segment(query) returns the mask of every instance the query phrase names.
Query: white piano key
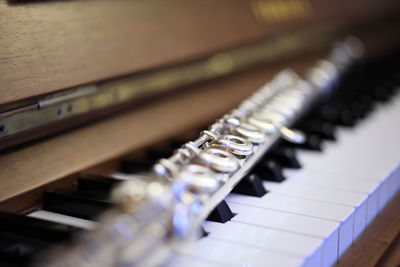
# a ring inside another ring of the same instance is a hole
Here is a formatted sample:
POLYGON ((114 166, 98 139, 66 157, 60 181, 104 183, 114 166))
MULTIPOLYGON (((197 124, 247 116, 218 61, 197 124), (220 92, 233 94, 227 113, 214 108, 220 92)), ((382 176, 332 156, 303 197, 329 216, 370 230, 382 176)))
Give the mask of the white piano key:
POLYGON ((399 189, 400 191, 400 164, 398 164, 392 171, 389 177, 390 181, 390 189, 389 194, 390 196, 394 196, 399 189))
POLYGON ((353 242, 353 228, 354 222, 353 213, 355 208, 346 206, 311 200, 304 199, 277 194, 271 192, 261 197, 256 197, 234 194, 230 194, 226 199, 230 206, 230 203, 234 203, 252 206, 262 208, 280 211, 309 216, 322 219, 334 221, 340 223, 339 228, 339 240, 338 244, 339 254, 343 253, 353 242))
POLYGON ((275 193, 297 196, 297 197, 307 199, 322 201, 330 203, 338 204, 355 207, 362 205, 368 195, 366 193, 345 191, 327 187, 318 185, 310 184, 293 183, 289 182, 278 183, 274 182, 264 181, 263 183, 267 189, 275 193))
POLYGON ((322 263, 322 243, 323 239, 272 229, 236 222, 230 222, 225 223, 205 222, 203 225, 204 229, 209 233, 208 237, 224 240, 230 242, 238 243, 247 246, 251 246, 268 250, 281 252, 287 254, 300 257, 305 259, 305 265, 312 266, 320 266, 322 263))
POLYGON ((398 162, 393 162, 393 160, 388 160, 378 161, 377 158, 379 153, 374 154, 372 150, 368 152, 364 152, 356 147, 349 151, 341 149, 348 144, 339 144, 337 148, 328 149, 322 154, 318 154, 314 152, 306 151, 299 151, 298 156, 302 163, 304 168, 311 170, 315 169, 330 173, 341 175, 346 175, 358 176, 367 179, 382 181, 385 180, 385 177, 398 162))
POLYGON ((322 250, 322 256, 324 265, 329 266, 336 262, 338 255, 338 235, 339 223, 337 222, 331 221, 300 215, 253 207, 239 204, 231 203, 229 205, 233 212, 238 214, 230 220, 234 222, 238 222, 275 229, 301 234, 324 239, 322 250))
POLYGON ((288 267, 303 266, 305 260, 300 257, 297 257, 253 247, 245 246, 221 240, 206 237, 198 241, 190 251, 182 252, 188 255, 220 264, 235 266, 245 266, 258 267, 273 266, 288 267))
POLYGON ((356 177, 349 175, 340 175, 328 172, 318 171, 305 168, 299 170, 289 169, 285 169, 283 172, 290 182, 296 182, 305 184, 308 183, 319 185, 327 186, 343 190, 367 193, 373 192, 379 186, 380 182, 375 180, 360 179, 356 177))
POLYGON ((228 264, 217 263, 194 257, 182 254, 178 254, 174 255, 164 264, 160 266, 165 267, 189 267, 187 266, 194 267, 225 267, 233 266, 228 264))
POLYGON ((28 216, 31 217, 45 220, 69 225, 85 229, 93 229, 97 224, 96 222, 84 219, 74 217, 43 210, 39 210, 29 214, 28 216))
POLYGON ((286 211, 292 213, 336 221, 343 221, 349 218, 349 216, 353 213, 354 209, 353 207, 305 199, 270 192, 261 197, 256 197, 241 195, 233 193, 229 194, 226 199, 230 203, 245 204, 247 205, 269 209, 286 211))
MULTIPOLYGON (((375 190, 371 188, 368 199, 368 208, 367 221, 370 222, 375 217, 377 213, 387 202, 400 188, 400 173, 395 173, 399 167, 399 166, 391 171, 390 172, 371 175, 353 174, 336 166, 335 166, 334 170, 325 168, 323 170, 310 167, 305 167, 303 171, 316 179, 321 179, 321 183, 326 179, 338 180, 334 186, 344 188, 345 183, 348 183, 352 190, 364 191, 366 192, 368 187, 367 184, 371 185, 376 184, 376 188, 375 190), (338 184, 339 180, 345 180, 349 182, 341 182, 341 185, 338 184), (356 185, 357 182, 361 185, 356 185)), ((291 178, 297 178, 295 171, 291 170, 285 173, 292 180, 291 178)), ((326 163, 318 163, 320 166, 326 163)), ((303 155, 301 151, 300 155, 303 155)), ((322 159, 325 156, 321 156, 322 159)), ((301 174, 302 170, 299 171, 301 174)), ((324 183, 328 185, 330 184, 324 183)))
POLYGON ((376 188, 376 189, 370 192, 368 197, 367 204, 367 224, 368 224, 375 218, 379 211, 379 191, 381 184, 379 184, 376 188))
POLYGON ((385 181, 383 182, 379 191, 379 210, 380 210, 384 207, 394 194, 400 190, 399 179, 400 181, 400 165, 398 165, 397 168, 392 170, 387 176, 385 181))
POLYGON ((294 184, 299 183, 304 185, 311 184, 329 187, 339 190, 358 192, 367 193, 367 224, 375 217, 378 212, 379 200, 379 194, 378 194, 381 182, 377 181, 361 179, 356 178, 350 175, 339 175, 330 173, 326 173, 304 169, 300 170, 285 170, 285 175, 289 178, 283 183, 287 184, 294 183, 294 184))
POLYGON ((355 192, 342 191, 335 189, 315 185, 291 184, 293 183, 282 184, 271 182, 264 182, 266 188, 272 192, 285 195, 298 197, 299 198, 307 199, 348 206, 356 208, 355 209, 353 217, 354 217, 353 240, 362 232, 366 225, 367 221, 367 194, 363 193, 355 192))
POLYGON ((111 177, 121 180, 127 180, 137 178, 145 178, 145 176, 138 174, 129 174, 120 172, 116 172, 112 174, 111 173, 111 177))

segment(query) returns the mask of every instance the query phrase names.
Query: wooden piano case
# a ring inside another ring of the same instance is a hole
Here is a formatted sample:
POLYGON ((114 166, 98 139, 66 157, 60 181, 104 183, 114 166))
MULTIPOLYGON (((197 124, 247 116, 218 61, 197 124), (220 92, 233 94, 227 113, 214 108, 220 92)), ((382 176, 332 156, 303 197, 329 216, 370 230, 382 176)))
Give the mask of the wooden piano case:
MULTIPOLYGON (((233 107, 281 69, 291 67, 301 73, 324 52, 332 41, 349 34, 357 34, 366 44, 367 56, 373 57, 396 46, 399 36, 393 25, 399 25, 397 1, 372 1, 360 0, 348 2, 345 9, 335 1, 289 0, 277 1, 260 0, 246 1, 242 0, 202 1, 189 0, 153 1, 10 1, 0 0, 0 150, 0 210, 24 213, 36 208, 40 203, 40 193, 48 187, 71 187, 78 174, 86 172, 108 174, 115 170, 121 158, 133 155, 150 146, 178 136, 188 135, 233 107)), ((350 266, 364 262, 363 266, 379 263, 388 266, 399 261, 400 215, 398 211, 400 196, 396 196, 368 228, 355 244, 343 257, 339 265, 350 266)))

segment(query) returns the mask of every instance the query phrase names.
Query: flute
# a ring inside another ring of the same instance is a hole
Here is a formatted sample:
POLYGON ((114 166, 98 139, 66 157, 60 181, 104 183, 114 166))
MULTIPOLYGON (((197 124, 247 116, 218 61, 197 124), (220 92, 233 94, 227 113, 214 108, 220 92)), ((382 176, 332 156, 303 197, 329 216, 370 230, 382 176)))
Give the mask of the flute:
POLYGON ((305 137, 302 132, 289 128, 298 120, 320 99, 331 93, 341 76, 362 55, 362 46, 358 39, 349 36, 345 41, 335 44, 327 58, 318 61, 302 78, 290 69, 283 70, 233 110, 220 118, 206 130, 202 131, 197 139, 186 143, 167 159, 161 159, 154 165, 152 173, 145 177, 126 181, 118 185, 112 192, 112 199, 117 205, 100 217, 98 227, 78 237, 72 244, 58 247, 38 260, 38 266, 158 266, 174 253, 187 248, 198 238, 201 232, 201 225, 215 208, 250 171, 266 152, 272 148, 281 138, 289 142, 304 143, 305 137))

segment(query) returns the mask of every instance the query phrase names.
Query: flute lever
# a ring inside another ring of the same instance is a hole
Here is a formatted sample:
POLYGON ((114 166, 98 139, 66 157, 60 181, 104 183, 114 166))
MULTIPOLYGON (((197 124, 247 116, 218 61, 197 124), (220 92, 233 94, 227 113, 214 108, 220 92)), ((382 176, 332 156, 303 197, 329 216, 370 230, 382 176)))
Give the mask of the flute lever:
POLYGON ((277 127, 283 139, 292 143, 298 144, 302 144, 305 142, 306 138, 304 133, 298 130, 292 130, 282 125, 277 127))
POLYGON ((281 123, 277 121, 271 121, 270 123, 278 130, 282 138, 289 142, 297 144, 302 144, 306 141, 306 137, 304 133, 301 131, 295 129, 291 129, 285 126, 281 123))

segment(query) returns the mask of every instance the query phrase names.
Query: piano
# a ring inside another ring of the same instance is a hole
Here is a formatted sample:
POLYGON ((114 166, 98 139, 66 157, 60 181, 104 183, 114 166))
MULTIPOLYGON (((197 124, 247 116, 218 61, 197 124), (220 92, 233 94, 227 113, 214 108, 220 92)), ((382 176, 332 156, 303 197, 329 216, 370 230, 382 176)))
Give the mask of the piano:
POLYGON ((170 157, 181 145, 198 137, 199 133, 289 67, 303 79, 320 59, 327 58, 334 44, 346 38, 364 53, 341 76, 330 95, 321 98, 291 127, 305 134, 305 141, 295 144, 281 138, 271 146, 243 179, 224 198, 201 224, 203 232, 192 244, 157 264, 164 267, 191 266, 394 266, 400 265, 400 193, 400 147, 398 139, 400 110, 399 41, 399 3, 388 0, 377 2, 359 0, 343 5, 335 1, 285 0, 183 1, 179 0, 163 1, 0 1, 0 266, 41 266, 41 257, 58 245, 74 242, 76 236, 83 236, 102 224, 98 217, 116 205, 109 198, 112 188, 126 181, 137 179, 161 159, 170 157))

